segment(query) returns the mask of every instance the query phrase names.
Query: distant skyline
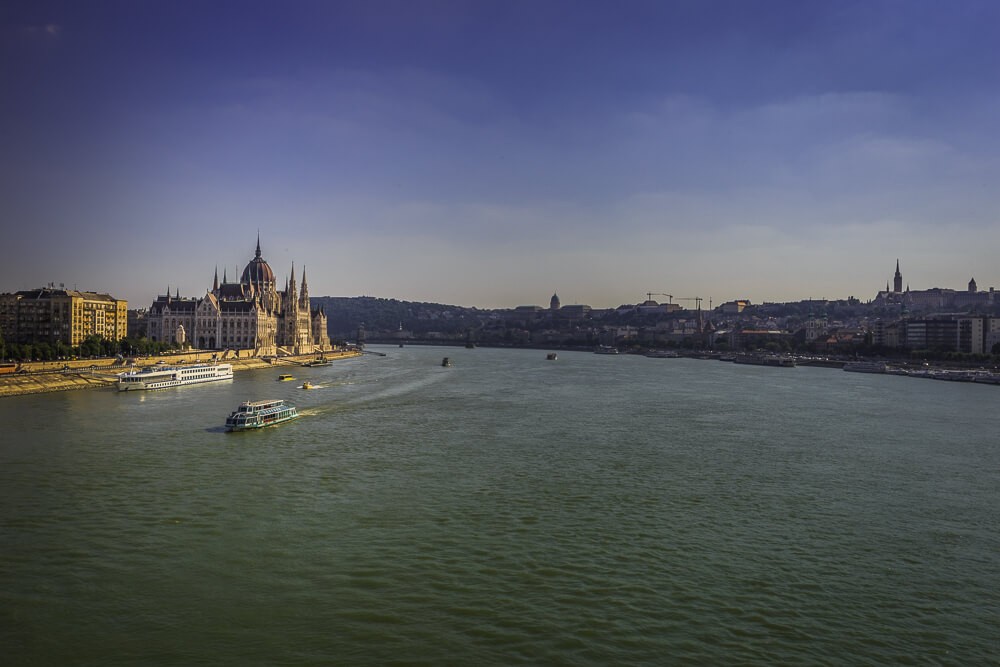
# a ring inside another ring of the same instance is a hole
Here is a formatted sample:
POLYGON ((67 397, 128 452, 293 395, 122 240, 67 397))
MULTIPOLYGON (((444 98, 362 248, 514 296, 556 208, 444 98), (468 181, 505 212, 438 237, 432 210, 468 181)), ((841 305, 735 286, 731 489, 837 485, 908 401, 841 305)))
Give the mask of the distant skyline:
POLYGON ((649 291, 713 301, 872 298, 891 278, 897 260, 911 289, 1000 286, 1000 132, 1000 3, 989 0, 702 1, 628 0, 620 3, 555 0, 322 2, 42 2, 8 2, 0 12, 0 292, 56 284, 113 294, 143 308, 168 286, 186 296, 203 296, 216 269, 234 279, 253 255, 256 239, 279 281, 305 266, 312 296, 371 296, 489 308, 548 304, 549 296, 602 308, 641 301, 649 291))

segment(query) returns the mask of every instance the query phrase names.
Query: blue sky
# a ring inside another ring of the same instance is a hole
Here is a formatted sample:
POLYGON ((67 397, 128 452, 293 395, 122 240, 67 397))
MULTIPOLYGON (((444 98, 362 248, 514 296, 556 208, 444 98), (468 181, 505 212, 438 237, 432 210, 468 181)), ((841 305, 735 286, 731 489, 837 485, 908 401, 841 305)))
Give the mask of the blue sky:
POLYGON ((646 292, 753 302, 873 296, 891 277, 897 257, 912 289, 1000 285, 1000 133, 1000 3, 989 1, 644 1, 606 2, 522 1, 148 2, 12 2, 0 9, 0 225, 5 260, 0 266, 0 292, 57 283, 110 293, 142 307, 167 288, 195 297, 210 287, 216 265, 232 277, 251 259, 259 229, 263 253, 280 279, 305 265, 312 295, 375 296, 486 307, 546 304, 553 291, 566 303, 606 307, 641 300, 646 292))

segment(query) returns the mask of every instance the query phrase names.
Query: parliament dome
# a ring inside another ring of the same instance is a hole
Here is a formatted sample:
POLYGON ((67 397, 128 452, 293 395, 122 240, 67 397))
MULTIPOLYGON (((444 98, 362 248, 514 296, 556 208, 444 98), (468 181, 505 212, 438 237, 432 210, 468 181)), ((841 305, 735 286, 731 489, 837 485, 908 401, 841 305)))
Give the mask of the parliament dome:
POLYGON ((275 285, 274 273, 266 261, 261 256, 260 244, 258 239, 255 256, 247 265, 242 275, 241 283, 245 284, 266 285, 275 285))

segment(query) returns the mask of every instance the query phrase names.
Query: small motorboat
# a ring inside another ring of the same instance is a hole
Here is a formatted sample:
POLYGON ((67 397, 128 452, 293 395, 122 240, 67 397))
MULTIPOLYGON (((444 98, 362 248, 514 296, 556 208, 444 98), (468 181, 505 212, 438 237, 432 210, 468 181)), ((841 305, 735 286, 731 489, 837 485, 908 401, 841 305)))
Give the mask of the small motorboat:
POLYGON ((559 358, 558 357, 557 353, 549 353, 545 356, 547 360, 556 360, 559 358))
POLYGON ((295 379, 292 375, 288 374, 282 374, 278 376, 277 380, 280 381, 291 381, 295 379))
POLYGON ((304 381, 303 385, 302 386, 303 389, 311 389, 315 388, 315 385, 308 381, 304 381))
POLYGON ((452 365, 449 357, 444 357, 441 363, 442 367, 449 367, 452 365))

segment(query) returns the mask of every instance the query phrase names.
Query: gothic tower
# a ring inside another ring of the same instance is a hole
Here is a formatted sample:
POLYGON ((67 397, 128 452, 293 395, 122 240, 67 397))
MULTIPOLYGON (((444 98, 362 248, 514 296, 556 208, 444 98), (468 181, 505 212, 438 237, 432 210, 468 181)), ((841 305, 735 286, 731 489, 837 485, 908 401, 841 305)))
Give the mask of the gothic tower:
POLYGON ((292 263, 291 270, 291 275, 287 295, 288 304, 286 313, 295 313, 298 306, 298 302, 297 291, 295 283, 294 268, 294 263, 292 263))
POLYGON ((900 294, 903 290, 903 281, 899 266, 899 261, 897 258, 897 264, 894 276, 893 283, 893 291, 900 294))
POLYGON ((300 303, 299 305, 301 310, 305 310, 308 314, 310 310, 310 304, 307 283, 305 266, 303 266, 300 296, 299 297, 300 303))

